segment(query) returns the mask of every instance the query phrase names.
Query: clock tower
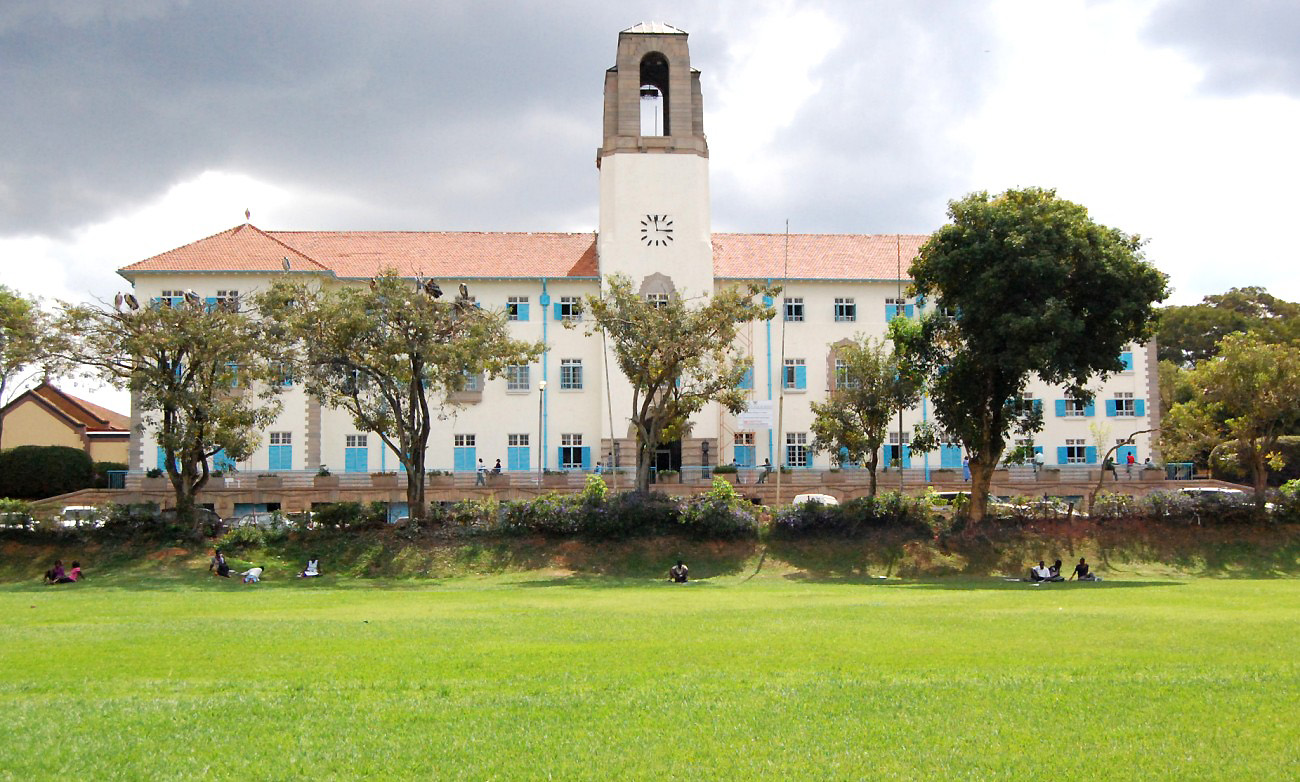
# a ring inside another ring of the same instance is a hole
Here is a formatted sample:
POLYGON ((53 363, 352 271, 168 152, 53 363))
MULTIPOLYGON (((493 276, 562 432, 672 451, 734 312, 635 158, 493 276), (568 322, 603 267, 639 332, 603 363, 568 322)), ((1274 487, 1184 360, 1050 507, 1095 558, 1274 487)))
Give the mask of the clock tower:
POLYGON ((711 293, 714 286, 708 179, 708 149, 704 133, 700 74, 691 68, 686 33, 663 23, 641 23, 619 33, 616 65, 605 72, 603 140, 596 159, 600 173, 600 215, 597 247, 601 276, 622 272, 643 293, 683 293, 692 297, 711 293))

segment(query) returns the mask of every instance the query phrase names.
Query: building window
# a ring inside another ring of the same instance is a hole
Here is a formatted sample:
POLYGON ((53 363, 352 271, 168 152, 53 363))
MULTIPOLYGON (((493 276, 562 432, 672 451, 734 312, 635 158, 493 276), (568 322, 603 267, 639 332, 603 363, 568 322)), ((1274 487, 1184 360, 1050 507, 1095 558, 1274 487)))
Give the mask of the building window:
POLYGON ((1084 464, 1088 462, 1086 441, 1082 439, 1067 439, 1065 449, 1066 464, 1084 464))
POLYGON ((290 365, 283 362, 276 362, 273 366, 274 371, 278 379, 279 385, 283 387, 289 387, 293 385, 294 381, 290 365))
POLYGON ((160 298, 155 300, 160 307, 171 308, 176 308, 181 306, 183 302, 183 291, 179 290, 164 290, 160 292, 160 298))
POLYGON ((889 444, 884 447, 885 465, 906 468, 910 467, 910 433, 904 431, 901 435, 901 450, 900 446, 900 433, 896 431, 889 434, 889 444))
POLYGON ((556 318, 560 320, 573 321, 582 321, 581 306, 581 297, 562 296, 556 305, 556 318))
POLYGON ((472 472, 477 469, 476 460, 476 434, 455 434, 453 438, 454 452, 453 470, 457 472, 472 472))
POLYGON ((664 292, 657 293, 648 293, 645 298, 648 304, 655 309, 661 309, 667 306, 669 302, 669 294, 664 292))
POLYGON ((809 467, 807 440, 807 433, 799 432, 788 432, 786 436, 786 464, 791 467, 809 467))
POLYGON ((1113 401, 1113 415, 1124 417, 1132 417, 1137 415, 1134 398, 1132 392, 1117 392, 1113 401))
POLYGON ((582 446, 582 434, 561 434, 561 444, 559 458, 561 469, 586 469, 588 449, 582 446))
POLYGON ((461 391, 466 392, 479 392, 482 388, 481 384, 482 380, 482 376, 476 373, 465 372, 461 391))
POLYGON ((219 308, 234 312, 238 312, 240 308, 240 304, 239 291, 234 289, 217 289, 215 300, 219 308))
POLYGON ((353 434, 345 436, 345 472, 354 473, 361 473, 368 472, 368 449, 367 434, 353 434))
POLYGON ((834 369, 834 381, 836 389, 857 389, 861 388, 861 383, 860 379, 850 376, 848 363, 842 359, 836 359, 834 369))
POLYGON ((560 367, 560 386, 561 390, 581 390, 583 387, 583 368, 581 359, 562 359, 560 367))
POLYGON ((1065 417, 1086 417, 1088 414, 1088 404, 1082 400, 1070 397, 1064 400, 1065 412, 1065 417))
POLYGON ((801 322, 805 320, 805 311, 803 297, 784 298, 784 320, 788 322, 801 322))
POLYGON ((274 471, 284 471, 292 469, 292 432, 271 432, 269 434, 268 469, 274 471))
POLYGON ((511 471, 527 471, 531 470, 530 457, 530 438, 528 433, 508 434, 507 463, 507 469, 511 471))
POLYGON ((530 366, 526 365, 508 365, 506 369, 507 392, 526 392, 530 390, 530 366))
POLYGON ((856 321, 856 306, 854 298, 836 298, 834 304, 834 320, 837 322, 852 322, 856 321))
POLYGON ((510 296, 507 300, 507 312, 508 320, 513 321, 529 321, 529 300, 527 296, 510 296))
POLYGON ((913 305, 908 303, 906 298, 885 298, 886 321, 900 316, 907 317, 912 317, 914 312, 913 305))
POLYGON ((1134 365, 1133 353, 1130 351, 1125 351, 1120 354, 1120 360, 1123 366, 1123 371, 1128 372, 1133 371, 1134 365))
POLYGON ((736 432, 733 436, 733 460, 738 467, 755 467, 756 461, 755 432, 736 432))
POLYGON ((784 372, 783 385, 786 390, 806 390, 806 368, 804 359, 786 359, 784 365, 784 372))

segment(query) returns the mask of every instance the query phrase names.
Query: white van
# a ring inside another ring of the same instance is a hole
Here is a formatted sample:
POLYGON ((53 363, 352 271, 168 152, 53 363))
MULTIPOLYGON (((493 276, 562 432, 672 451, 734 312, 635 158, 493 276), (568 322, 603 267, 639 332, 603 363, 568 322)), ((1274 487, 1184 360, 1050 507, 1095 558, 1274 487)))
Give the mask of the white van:
POLYGON ((59 526, 67 528, 84 527, 98 527, 103 525, 103 521, 99 516, 99 510, 94 506, 65 506, 61 512, 55 518, 55 523, 59 526))

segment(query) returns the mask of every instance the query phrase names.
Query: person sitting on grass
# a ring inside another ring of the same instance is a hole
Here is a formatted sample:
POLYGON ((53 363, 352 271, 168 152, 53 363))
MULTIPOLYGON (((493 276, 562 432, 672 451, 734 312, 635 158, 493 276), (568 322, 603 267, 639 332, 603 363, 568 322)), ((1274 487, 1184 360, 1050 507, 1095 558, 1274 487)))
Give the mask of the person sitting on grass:
POLYGON ((242 573, 243 578, 242 582, 246 584, 251 583, 259 583, 263 570, 262 566, 254 566, 242 573))
POLYGON ((676 564, 669 571, 669 579, 675 583, 686 583, 688 580, 688 567, 684 565, 683 561, 679 559, 676 564))
POLYGON ((44 575, 44 584, 62 583, 61 579, 67 578, 61 560, 56 560, 52 568, 46 571, 44 575))
POLYGON ((1046 581, 1050 579, 1051 574, 1049 568, 1046 566, 1044 561, 1040 560, 1037 566, 1031 568, 1030 573, 1030 580, 1036 582, 1046 581))
POLYGON ((1095 581, 1099 580, 1097 576, 1090 571, 1090 566, 1086 563, 1085 558, 1081 557, 1070 578, 1071 581, 1077 576, 1079 581, 1095 581))
POLYGON ((82 573, 81 567, 78 561, 73 561, 71 570, 68 573, 67 580, 61 583, 74 583, 80 580, 82 573))
POLYGON ((297 575, 300 578, 310 578, 319 576, 319 571, 318 558, 313 556, 308 562, 305 569, 297 575))
POLYGON ((230 578, 230 569, 220 549, 214 549, 214 554, 210 562, 209 571, 215 573, 215 575, 227 578, 230 578))
POLYGON ((1051 567, 1048 568, 1048 581, 1060 582, 1065 580, 1060 574, 1062 566, 1062 561, 1058 558, 1051 567))

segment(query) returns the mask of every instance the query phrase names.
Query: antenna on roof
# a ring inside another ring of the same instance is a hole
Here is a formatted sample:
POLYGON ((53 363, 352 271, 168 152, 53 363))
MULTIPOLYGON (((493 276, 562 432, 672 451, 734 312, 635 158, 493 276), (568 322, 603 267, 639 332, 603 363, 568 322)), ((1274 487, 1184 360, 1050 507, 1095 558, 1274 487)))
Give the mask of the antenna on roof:
POLYGON ((246 208, 245 212, 246 222, 252 221, 251 220, 251 210, 246 208))

